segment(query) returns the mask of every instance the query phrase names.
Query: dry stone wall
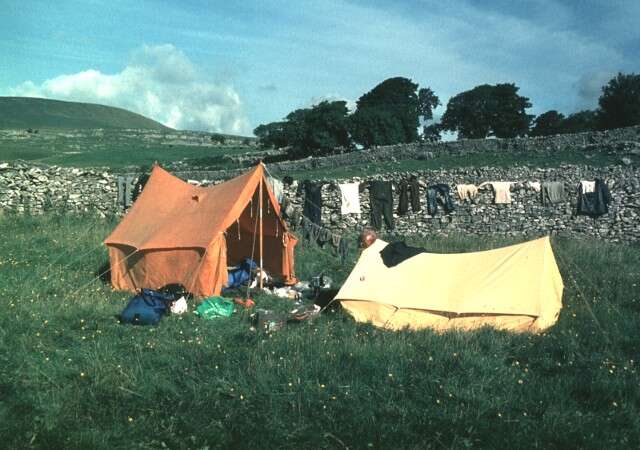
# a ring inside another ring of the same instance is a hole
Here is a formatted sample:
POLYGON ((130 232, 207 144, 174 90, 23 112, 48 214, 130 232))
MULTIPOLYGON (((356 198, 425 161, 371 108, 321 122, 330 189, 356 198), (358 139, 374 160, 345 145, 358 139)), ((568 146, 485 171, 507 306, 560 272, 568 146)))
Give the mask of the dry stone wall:
MULTIPOLYGON (((415 174, 422 184, 420 199, 423 210, 396 218, 396 232, 400 234, 420 234, 462 232, 478 235, 489 234, 537 236, 549 233, 580 236, 591 236, 618 242, 640 242, 640 170, 631 163, 627 165, 596 167, 570 165, 547 169, 523 167, 497 168, 469 168, 393 173, 365 179, 331 180, 323 189, 323 225, 337 232, 358 231, 369 224, 369 199, 367 190, 361 194, 362 215, 340 215, 339 182, 363 181, 375 178, 392 181, 395 185, 415 174), (512 190, 513 203, 506 205, 493 204, 491 190, 482 191, 473 202, 455 200, 456 208, 453 213, 430 216, 426 213, 426 184, 445 183, 454 189, 456 184, 479 184, 486 181, 510 181, 516 183, 512 190), (580 180, 592 180, 597 177, 606 179, 614 198, 608 214, 596 219, 576 214, 577 187, 580 180), (543 206, 539 194, 526 186, 527 181, 562 181, 568 194, 564 202, 551 206, 543 206)), ((62 212, 91 212, 101 216, 120 215, 126 211, 117 180, 123 176, 108 171, 50 166, 36 166, 31 164, 0 161, 0 211, 23 213, 62 212)), ((466 154, 476 152, 542 152, 585 149, 636 155, 640 153, 640 126, 609 131, 537 138, 494 140, 473 140, 434 144, 417 144, 387 147, 364 152, 272 164, 268 167, 279 176, 308 168, 346 166, 356 166, 371 160, 382 160, 430 157, 436 154, 466 154)), ((200 172, 178 172, 178 176, 193 184, 208 185, 230 178, 247 169, 236 171, 200 172)), ((303 197, 288 187, 286 191, 296 208, 301 209, 303 197)), ((135 174, 128 179, 139 189, 141 174, 135 174)), ((398 204, 397 189, 394 193, 394 212, 398 204)))
MULTIPOLYGON (((398 234, 465 233, 477 235, 535 236, 552 234, 595 237, 614 242, 640 242, 640 168, 628 166, 591 167, 566 165, 558 168, 538 169, 525 167, 440 170, 394 173, 364 178, 327 181, 322 190, 323 200, 322 225, 338 233, 357 232, 370 224, 369 195, 367 189, 360 194, 362 215, 340 215, 340 182, 364 182, 375 179, 392 181, 394 186, 394 200, 395 230, 398 234), (445 215, 441 208, 436 216, 428 216, 426 205, 426 185, 434 183, 446 183, 455 192, 455 184, 479 184, 486 181, 510 181, 516 183, 512 188, 512 204, 494 204, 492 189, 482 190, 474 201, 462 201, 454 195, 455 211, 445 215), (606 180, 613 197, 608 215, 593 218, 576 214, 577 188, 580 180, 592 180, 597 177, 606 180), (409 211, 407 215, 398 216, 398 183, 415 175, 421 184, 420 200, 422 208, 420 212, 409 211), (568 196, 564 202, 550 206, 543 206, 539 194, 528 187, 527 181, 562 181, 568 196)), ((123 214, 124 209, 118 201, 117 175, 100 171, 55 167, 44 168, 20 164, 2 163, 0 167, 0 208, 6 211, 39 213, 48 211, 67 212, 90 212, 102 216, 123 214)), ((285 192, 297 210, 301 211, 305 195, 294 186, 285 188, 285 192)), ((194 184, 208 184, 222 182, 216 181, 188 180, 194 184)))
POLYGON ((24 163, 0 163, 0 210, 22 213, 41 213, 49 211, 66 212, 93 212, 103 217, 117 212, 117 188, 114 175, 109 172, 52 166, 35 166, 24 163))
MULTIPOLYGON (((563 151, 580 151, 588 154, 597 153, 616 154, 622 159, 632 155, 640 155, 640 126, 636 126, 611 130, 549 136, 506 139, 473 139, 447 142, 402 144, 378 147, 363 151, 357 151, 321 157, 311 157, 300 160, 275 162, 268 164, 273 173, 285 175, 289 172, 297 172, 316 169, 331 169, 357 166, 379 162, 392 162, 404 160, 425 160, 443 156, 463 156, 473 154, 551 154, 563 151)), ((222 179, 242 173, 244 169, 200 172, 196 171, 183 171, 183 176, 198 179, 222 179)))

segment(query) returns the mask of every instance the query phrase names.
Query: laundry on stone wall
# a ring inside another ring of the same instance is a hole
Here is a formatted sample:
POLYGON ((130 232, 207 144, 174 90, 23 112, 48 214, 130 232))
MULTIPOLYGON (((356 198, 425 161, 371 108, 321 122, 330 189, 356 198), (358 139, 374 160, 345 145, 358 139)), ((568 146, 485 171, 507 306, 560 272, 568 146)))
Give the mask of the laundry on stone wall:
POLYGON ((361 211, 359 195, 359 183, 356 182, 352 183, 348 183, 340 184, 339 187, 341 194, 341 215, 356 214, 361 214, 361 211))
POLYGON ((478 187, 479 189, 485 186, 491 186, 493 190, 494 194, 494 204, 510 204, 512 200, 510 189, 514 182, 494 181, 480 183, 478 187))
POLYGON ((445 184, 434 184, 427 187, 427 211, 429 215, 433 216, 437 215, 439 206, 441 206, 446 214, 450 213, 455 209, 450 192, 450 187, 445 184))
POLYGON ((603 180, 599 178, 592 182, 588 182, 582 181, 578 188, 578 195, 577 210, 578 214, 588 215, 594 217, 600 216, 607 213, 609 204, 613 200, 607 185, 603 180))
POLYGON ((382 229, 382 222, 383 218, 387 229, 394 230, 393 203, 392 184, 388 181, 373 180, 368 183, 368 187, 370 199, 370 214, 372 227, 378 230, 382 229))
MULTIPOLYGON (((349 250, 349 241, 334 230, 322 225, 323 209, 322 188, 330 183, 335 192, 339 192, 339 213, 344 216, 363 212, 360 196, 365 190, 369 190, 369 223, 372 228, 392 230, 395 228, 394 215, 394 200, 397 201, 396 217, 407 215, 411 209, 415 213, 421 211, 420 182, 416 176, 394 183, 398 200, 394 199, 393 182, 378 180, 344 183, 312 182, 308 180, 298 183, 288 178, 284 184, 291 189, 297 187, 297 194, 303 198, 302 212, 296 208, 285 195, 282 196, 281 211, 283 215, 291 224, 292 229, 298 231, 303 239, 322 248, 328 248, 342 261, 346 260, 349 250)), ((480 189, 490 186, 493 194, 493 203, 507 205, 513 202, 511 190, 528 189, 539 194, 542 205, 551 206, 567 201, 564 182, 556 181, 526 181, 522 182, 502 181, 488 181, 478 185, 466 183, 451 185, 444 183, 434 183, 426 186, 426 214, 433 217, 441 213, 448 214, 454 211, 456 203, 453 197, 455 191, 460 202, 468 202, 478 204, 480 189)), ((577 213, 596 217, 607 213, 612 197, 605 182, 599 179, 594 181, 582 180, 578 187, 577 213)))
POLYGON ((472 200, 476 198, 478 194, 478 187, 472 184, 456 184, 456 191, 460 200, 472 200))
POLYGON ((543 205, 551 205, 559 203, 565 201, 565 196, 564 183, 560 182, 543 182, 541 185, 541 200, 543 205))
POLYGON ((409 212, 409 204, 414 212, 418 212, 421 210, 420 197, 420 186, 416 176, 412 176, 409 180, 400 182, 398 189, 398 198, 399 198, 397 211, 398 215, 405 215, 409 212))

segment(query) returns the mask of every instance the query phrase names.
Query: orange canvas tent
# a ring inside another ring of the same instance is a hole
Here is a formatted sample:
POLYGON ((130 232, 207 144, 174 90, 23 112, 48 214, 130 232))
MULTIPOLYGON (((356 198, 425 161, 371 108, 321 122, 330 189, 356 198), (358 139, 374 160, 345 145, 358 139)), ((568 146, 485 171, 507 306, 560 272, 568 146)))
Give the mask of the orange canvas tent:
POLYGON ((156 289, 169 284, 179 283, 196 296, 218 295, 227 281, 227 267, 237 264, 246 257, 253 257, 270 275, 281 279, 286 284, 296 283, 294 271, 294 250, 297 240, 288 230, 280 215, 280 208, 265 174, 265 165, 260 164, 244 174, 218 185, 207 187, 194 186, 183 181, 158 166, 154 167, 143 190, 127 214, 104 242, 108 248, 111 268, 111 280, 114 288, 133 291, 144 287, 156 289))

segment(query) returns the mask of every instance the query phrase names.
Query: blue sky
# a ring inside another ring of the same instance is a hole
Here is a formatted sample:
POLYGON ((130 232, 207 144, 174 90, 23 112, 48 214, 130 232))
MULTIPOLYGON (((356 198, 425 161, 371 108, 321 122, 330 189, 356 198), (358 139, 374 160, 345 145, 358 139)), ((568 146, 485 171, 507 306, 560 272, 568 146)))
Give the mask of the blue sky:
MULTIPOLYGON (((640 0, 501 0, 435 1, 331 0, 314 2, 255 0, 231 1, 59 0, 55 2, 34 0, 2 0, 0 19, 0 95, 27 95, 102 103, 131 109, 174 127, 249 134, 256 125, 281 119, 293 110, 326 99, 345 99, 351 103, 387 77, 403 76, 434 90, 445 104, 449 97, 483 83, 515 82, 534 105, 530 113, 537 114, 553 108, 565 113, 596 107, 601 86, 617 72, 640 73, 640 0)), ((436 117, 444 113, 444 106, 436 110, 436 117)))

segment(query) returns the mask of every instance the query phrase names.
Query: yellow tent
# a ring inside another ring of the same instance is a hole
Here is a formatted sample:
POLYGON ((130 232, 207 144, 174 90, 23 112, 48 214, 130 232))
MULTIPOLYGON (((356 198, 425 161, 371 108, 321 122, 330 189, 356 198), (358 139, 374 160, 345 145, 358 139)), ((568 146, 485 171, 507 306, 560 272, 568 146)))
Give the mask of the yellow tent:
POLYGON ((405 328, 415 329, 430 328, 442 331, 454 328, 468 330, 486 326, 507 330, 539 332, 553 325, 557 320, 562 304, 563 284, 548 236, 520 244, 487 251, 456 254, 440 254, 422 253, 405 260, 394 267, 386 267, 379 252, 388 244, 379 239, 363 251, 355 267, 336 296, 344 308, 359 322, 370 322, 377 326, 395 330, 405 328))

